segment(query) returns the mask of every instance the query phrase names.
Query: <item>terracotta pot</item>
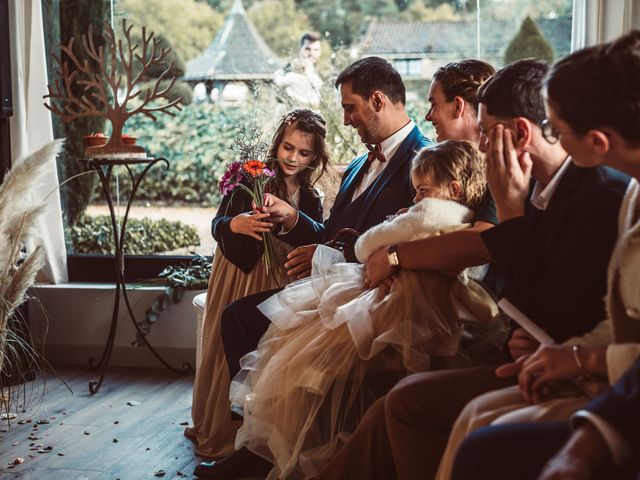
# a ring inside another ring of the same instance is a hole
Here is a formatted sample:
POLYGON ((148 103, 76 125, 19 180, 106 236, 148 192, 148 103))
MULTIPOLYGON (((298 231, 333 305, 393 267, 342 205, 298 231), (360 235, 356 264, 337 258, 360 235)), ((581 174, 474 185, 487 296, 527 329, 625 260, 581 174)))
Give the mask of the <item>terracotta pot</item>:
POLYGON ((108 140, 108 137, 104 136, 86 135, 82 138, 84 138, 85 146, 88 147, 93 147, 102 146, 106 144, 108 140))

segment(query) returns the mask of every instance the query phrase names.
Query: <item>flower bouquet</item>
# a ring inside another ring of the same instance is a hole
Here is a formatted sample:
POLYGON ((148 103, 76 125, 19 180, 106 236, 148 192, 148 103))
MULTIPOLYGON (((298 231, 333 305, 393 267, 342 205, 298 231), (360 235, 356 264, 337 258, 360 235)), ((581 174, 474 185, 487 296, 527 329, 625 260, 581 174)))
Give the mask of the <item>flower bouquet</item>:
MULTIPOLYGON (((244 190, 252 198, 256 211, 263 211, 265 194, 269 192, 268 184, 275 175, 275 171, 268 166, 273 160, 269 159, 269 145, 261 140, 262 132, 255 128, 248 129, 244 126, 238 126, 239 133, 230 148, 237 153, 237 160, 231 163, 219 181, 219 189, 223 196, 230 194, 234 195, 237 189, 244 190)), ((268 275, 273 275, 277 280, 280 267, 277 263, 273 241, 273 235, 267 231, 263 236, 264 252, 262 258, 268 275)))

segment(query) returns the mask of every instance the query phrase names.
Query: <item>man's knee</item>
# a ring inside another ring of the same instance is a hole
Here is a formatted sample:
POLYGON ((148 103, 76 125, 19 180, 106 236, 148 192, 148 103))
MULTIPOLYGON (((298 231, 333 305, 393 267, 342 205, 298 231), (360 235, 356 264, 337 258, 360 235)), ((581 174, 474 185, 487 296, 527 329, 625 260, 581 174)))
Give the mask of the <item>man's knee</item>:
POLYGON ((221 318, 221 334, 224 345, 225 341, 225 337, 227 339, 234 335, 232 332, 236 331, 237 325, 238 311, 240 307, 238 305, 238 301, 229 304, 225 307, 222 313, 221 318))
POLYGON ((388 418, 405 419, 412 421, 419 417, 427 416, 432 404, 438 406, 438 398, 440 394, 437 387, 438 383, 437 372, 428 372, 410 375, 406 377, 390 390, 386 397, 385 404, 385 413, 388 418))

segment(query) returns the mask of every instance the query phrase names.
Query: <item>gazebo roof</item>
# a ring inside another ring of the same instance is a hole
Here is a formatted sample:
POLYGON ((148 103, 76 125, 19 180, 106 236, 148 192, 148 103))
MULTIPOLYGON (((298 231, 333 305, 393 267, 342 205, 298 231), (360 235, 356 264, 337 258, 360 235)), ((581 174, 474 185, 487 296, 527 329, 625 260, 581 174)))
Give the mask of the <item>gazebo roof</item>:
POLYGON ((187 62, 186 71, 183 79, 187 81, 210 80, 268 80, 273 78, 273 74, 283 63, 266 44, 248 18, 241 0, 234 0, 233 5, 222 27, 209 47, 197 57, 187 62))

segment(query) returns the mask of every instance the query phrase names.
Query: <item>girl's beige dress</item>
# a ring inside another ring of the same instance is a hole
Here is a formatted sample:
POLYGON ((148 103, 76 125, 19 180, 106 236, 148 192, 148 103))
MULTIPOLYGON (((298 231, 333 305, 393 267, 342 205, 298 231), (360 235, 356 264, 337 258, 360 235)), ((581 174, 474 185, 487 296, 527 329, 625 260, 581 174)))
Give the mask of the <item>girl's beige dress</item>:
MULTIPOLYGON (((203 354, 200 367, 197 372, 194 384, 192 406, 192 426, 185 429, 185 435, 193 439, 198 454, 206 457, 215 458, 226 456, 233 452, 236 432, 242 422, 232 420, 229 399, 229 388, 230 380, 220 333, 221 326, 220 321, 222 312, 226 305, 240 298, 284 285, 285 279, 281 277, 276 280, 273 275, 267 275, 263 262, 259 260, 251 272, 247 274, 226 258, 218 246, 214 255, 211 277, 209 281, 204 317, 202 342, 203 354)), ((274 241, 278 263, 283 264, 286 256, 292 248, 274 237, 274 241)), ((297 206, 299 202, 299 195, 287 199, 292 205, 297 206)))

